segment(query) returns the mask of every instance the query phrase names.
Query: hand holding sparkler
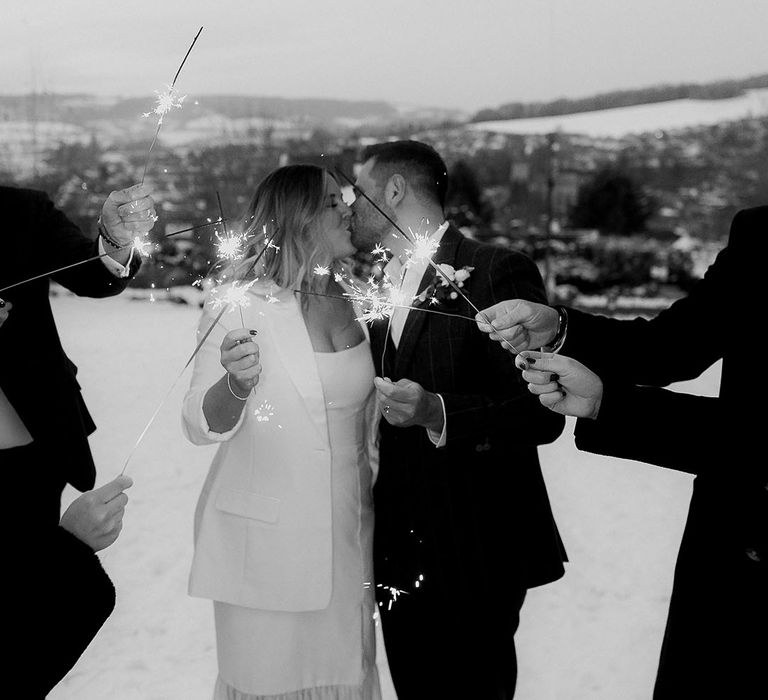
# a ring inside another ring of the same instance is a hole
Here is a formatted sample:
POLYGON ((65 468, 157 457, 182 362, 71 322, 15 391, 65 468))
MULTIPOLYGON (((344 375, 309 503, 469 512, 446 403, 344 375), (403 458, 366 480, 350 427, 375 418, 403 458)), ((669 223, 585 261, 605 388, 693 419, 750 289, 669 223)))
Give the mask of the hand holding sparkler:
POLYGON ((252 340, 257 331, 241 328, 229 332, 223 339, 220 347, 221 357, 220 363, 229 376, 230 387, 242 396, 247 395, 258 385, 261 368, 259 361, 259 346, 252 340))
POLYGON ((560 316, 557 310, 549 306, 520 299, 513 299, 500 302, 478 313, 476 317, 477 325, 482 332, 488 333, 490 338, 507 347, 511 345, 519 351, 549 347, 557 335, 562 335, 559 322, 560 316))
POLYGON ((396 383, 386 378, 375 377, 374 381, 380 411, 385 420, 393 426, 402 427, 421 426, 438 434, 442 433, 444 425, 444 415, 442 401, 438 395, 425 390, 420 384, 408 379, 400 379, 396 383))
POLYGON ((525 351, 516 360, 516 365, 523 370, 522 375, 528 386, 529 391, 538 397, 542 405, 559 414, 584 418, 596 418, 600 409, 603 393, 603 383, 599 376, 577 361, 561 355, 544 355, 525 351))
POLYGON ((103 206, 100 221, 100 233, 110 256, 122 264, 128 261, 131 251, 130 247, 137 237, 140 243, 153 227, 157 219, 154 203, 148 187, 141 183, 125 189, 111 192, 103 206))
POLYGON ((129 499, 125 492, 134 482, 130 477, 121 475, 98 488, 85 492, 72 502, 60 519, 60 525, 95 551, 99 551, 111 545, 117 538, 121 531, 125 507, 129 499))

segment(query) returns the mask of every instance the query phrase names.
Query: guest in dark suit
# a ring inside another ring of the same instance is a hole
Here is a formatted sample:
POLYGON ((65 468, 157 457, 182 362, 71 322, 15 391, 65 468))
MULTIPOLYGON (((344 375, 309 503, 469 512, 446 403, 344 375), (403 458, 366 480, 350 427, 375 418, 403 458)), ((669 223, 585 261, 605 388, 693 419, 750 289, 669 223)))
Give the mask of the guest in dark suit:
POLYGON ((141 264, 127 246, 136 234, 149 232, 156 218, 151 197, 143 184, 111 194, 103 207, 97 241, 87 237, 41 192, 0 186, 0 201, 3 254, 0 258, 0 455, 5 489, 14 496, 4 506, 7 557, 4 564, 15 572, 15 606, 25 614, 18 629, 11 629, 15 655, 13 668, 30 670, 18 675, 28 681, 27 697, 42 697, 66 674, 101 626, 114 606, 114 590, 94 552, 112 543, 120 531, 130 478, 122 477, 94 490, 95 470, 87 439, 95 427, 82 400, 74 366, 61 346, 48 297, 50 278, 81 296, 106 297, 120 293, 141 264), (86 493, 79 497, 59 520, 61 492, 67 483, 86 493), (46 273, 104 253, 102 258, 50 274, 46 273), (35 596, 33 592, 41 582, 47 583, 45 596, 35 596))
MULTIPOLYGON (((376 520, 374 543, 375 578, 389 665, 399 700, 433 698, 503 699, 513 697, 517 671, 513 639, 526 589, 556 580, 563 574, 564 550, 553 518, 538 461, 537 446, 557 439, 564 420, 544 410, 526 390, 508 354, 465 320, 473 315, 471 306, 442 283, 425 260, 407 256, 412 247, 361 194, 352 206, 353 244, 365 251, 382 242, 393 253, 385 271, 409 303, 414 296, 427 309, 455 315, 451 317, 420 310, 397 309, 389 321, 375 322, 370 333, 381 415, 380 466, 374 493, 376 520)), ((433 259, 459 281, 473 303, 484 307, 511 294, 538 301, 546 299, 537 267, 523 255, 475 242, 442 222, 447 178, 444 162, 431 147, 412 141, 376 145, 366 150, 356 185, 406 231, 411 230, 439 245, 433 259)))
POLYGON ((768 249, 768 206, 740 212, 733 221, 728 245, 688 295, 651 320, 621 321, 571 310, 560 311, 514 299, 485 310, 496 329, 479 322, 492 338, 505 338, 521 349, 551 345, 560 335, 561 355, 548 358, 523 353, 531 364, 524 375, 543 404, 560 413, 579 416, 575 438, 580 449, 647 462, 696 474, 690 510, 679 553, 654 698, 721 697, 745 699, 765 697, 768 687, 760 672, 768 655, 768 469, 762 455, 765 414, 760 398, 759 362, 753 362, 761 309, 763 266, 768 249), (679 395, 656 387, 695 377, 720 358, 723 362, 719 398, 679 395))

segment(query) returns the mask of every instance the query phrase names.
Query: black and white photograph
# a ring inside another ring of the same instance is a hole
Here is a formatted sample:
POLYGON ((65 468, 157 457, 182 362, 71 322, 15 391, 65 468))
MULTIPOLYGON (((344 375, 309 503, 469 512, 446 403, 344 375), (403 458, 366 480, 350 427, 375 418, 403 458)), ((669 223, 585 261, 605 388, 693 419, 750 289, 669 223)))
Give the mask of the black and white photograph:
POLYGON ((768 425, 761 389, 768 226, 768 7, 764 0, 390 0, 218 0, 99 2, 92 0, 7 0, 0 10, 0 463, 5 481, 3 568, 7 586, 3 696, 38 700, 763 700, 768 694, 768 473, 759 438, 768 425))

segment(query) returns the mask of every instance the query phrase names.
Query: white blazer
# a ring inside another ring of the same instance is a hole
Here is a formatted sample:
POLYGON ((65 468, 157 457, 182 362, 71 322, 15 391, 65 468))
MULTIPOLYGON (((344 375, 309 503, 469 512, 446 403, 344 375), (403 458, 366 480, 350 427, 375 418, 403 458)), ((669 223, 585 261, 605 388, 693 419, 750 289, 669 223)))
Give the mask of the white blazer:
MULTIPOLYGON (((330 602, 332 582, 331 456, 324 397, 314 353, 298 302, 292 291, 275 289, 276 304, 253 288, 249 294, 250 305, 242 310, 246 328, 256 329, 262 369, 259 383, 250 396, 234 429, 220 434, 211 431, 201 409, 205 392, 225 374, 220 362, 220 343, 228 331, 242 326, 238 309, 226 312, 199 350, 182 412, 184 433, 195 444, 220 443, 198 502, 195 517, 195 549, 189 585, 191 595, 264 610, 301 611, 324 609, 330 602)), ((378 416, 373 392, 366 408, 370 468, 375 472, 378 460, 374 442, 378 416)), ((198 339, 207 331, 218 312, 206 304, 199 327, 198 339)))

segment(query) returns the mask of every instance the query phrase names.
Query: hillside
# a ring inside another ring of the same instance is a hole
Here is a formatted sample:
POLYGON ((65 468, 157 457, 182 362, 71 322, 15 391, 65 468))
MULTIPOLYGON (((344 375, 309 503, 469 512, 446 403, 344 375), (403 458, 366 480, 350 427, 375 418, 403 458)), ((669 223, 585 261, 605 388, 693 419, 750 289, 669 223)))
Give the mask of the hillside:
MULTIPOLYGON (((180 126, 213 116, 230 120, 253 120, 300 123, 320 127, 349 126, 358 123, 394 123, 411 120, 424 120, 467 119, 455 110, 435 108, 417 108, 399 107, 383 101, 358 101, 311 98, 302 99, 233 95, 188 95, 182 109, 174 112, 174 122, 180 126)), ((0 95, 0 122, 54 122, 82 126, 97 122, 109 121, 115 123, 136 120, 139 115, 151 109, 155 96, 124 98, 74 94, 41 93, 24 95, 0 95)))
POLYGON ((701 84, 687 84, 652 86, 637 89, 607 92, 592 96, 572 99, 562 98, 553 101, 528 103, 520 102, 507 103, 495 108, 482 109, 473 116, 471 121, 476 122, 515 119, 527 119, 588 112, 686 99, 693 100, 717 100, 740 97, 750 90, 768 88, 768 73, 746 78, 720 81, 701 84))

